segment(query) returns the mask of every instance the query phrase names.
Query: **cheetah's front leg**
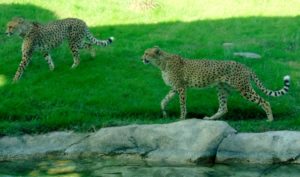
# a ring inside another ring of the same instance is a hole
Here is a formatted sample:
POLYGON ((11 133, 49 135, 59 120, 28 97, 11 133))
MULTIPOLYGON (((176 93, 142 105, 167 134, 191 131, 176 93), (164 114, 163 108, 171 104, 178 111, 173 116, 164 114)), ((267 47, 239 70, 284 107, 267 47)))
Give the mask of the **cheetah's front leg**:
POLYGON ((165 110, 169 102, 174 96, 176 92, 174 92, 176 91, 172 89, 172 90, 169 91, 169 92, 164 98, 161 102, 161 108, 164 119, 165 118, 167 117, 167 113, 166 110, 165 110))
POLYGON ((178 95, 179 93, 180 105, 180 110, 181 112, 180 119, 183 120, 186 118, 186 112, 187 114, 186 107, 186 93, 185 88, 179 88, 178 90, 177 88, 178 95))
MULTIPOLYGON (((22 59, 17 70, 15 75, 13 79, 13 83, 16 83, 21 77, 24 71, 28 65, 31 59, 32 54, 32 50, 23 49, 22 52, 22 59)), ((24 48, 23 46, 22 48, 24 48)))

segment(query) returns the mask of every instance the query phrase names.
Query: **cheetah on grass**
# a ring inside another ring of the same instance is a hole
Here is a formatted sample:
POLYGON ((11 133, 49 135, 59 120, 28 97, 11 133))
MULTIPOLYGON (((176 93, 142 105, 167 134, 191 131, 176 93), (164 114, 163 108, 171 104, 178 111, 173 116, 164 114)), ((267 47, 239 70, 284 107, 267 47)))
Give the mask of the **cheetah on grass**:
POLYGON ((179 94, 181 114, 180 119, 186 119, 186 89, 189 87, 203 88, 211 85, 215 85, 218 91, 219 108, 217 112, 210 117, 205 117, 205 119, 218 119, 227 112, 227 99, 229 94, 227 89, 229 86, 239 91, 243 97, 250 101, 258 104, 267 114, 268 121, 273 121, 272 111, 269 103, 259 96, 253 89, 251 85, 251 79, 266 95, 276 97, 284 95, 288 92, 290 84, 290 76, 284 76, 284 87, 276 92, 265 88, 254 72, 244 65, 233 61, 203 60, 188 60, 176 55, 168 53, 156 47, 145 50, 142 60, 145 64, 151 63, 153 65, 157 67, 161 70, 164 82, 172 88, 161 102, 161 107, 164 118, 167 116, 166 107, 171 99, 174 97, 175 93, 179 94))
POLYGON ((7 28, 6 32, 7 36, 18 35, 23 38, 22 51, 22 59, 13 80, 15 82, 20 79, 25 69, 29 63, 32 55, 34 51, 41 51, 43 55, 49 66, 50 71, 54 69, 54 64, 50 55, 50 50, 60 45, 65 40, 67 40, 73 56, 73 63, 72 68, 76 68, 79 64, 79 50, 83 48, 91 49, 92 44, 100 46, 106 46, 112 43, 114 37, 111 37, 106 40, 99 40, 94 37, 90 32, 85 22, 79 19, 74 18, 70 18, 54 21, 47 24, 42 24, 35 22, 31 22, 20 17, 16 17, 7 23, 7 28))

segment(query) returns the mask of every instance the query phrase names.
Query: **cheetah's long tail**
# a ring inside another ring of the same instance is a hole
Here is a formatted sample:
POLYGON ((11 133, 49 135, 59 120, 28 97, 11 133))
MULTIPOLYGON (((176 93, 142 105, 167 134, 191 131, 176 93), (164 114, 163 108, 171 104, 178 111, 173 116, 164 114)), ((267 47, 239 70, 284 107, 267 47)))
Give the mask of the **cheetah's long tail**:
POLYGON ((284 81, 284 85, 282 89, 275 91, 270 90, 264 87, 262 83, 253 72, 251 75, 251 78, 262 91, 263 92, 267 95, 270 96, 275 97, 282 96, 288 93, 290 85, 290 76, 288 75, 284 76, 283 81, 284 81))
POLYGON ((110 37, 106 40, 100 40, 94 37, 91 32, 87 29, 86 30, 86 36, 91 43, 99 46, 105 46, 103 47, 107 46, 113 42, 114 38, 115 37, 110 37))

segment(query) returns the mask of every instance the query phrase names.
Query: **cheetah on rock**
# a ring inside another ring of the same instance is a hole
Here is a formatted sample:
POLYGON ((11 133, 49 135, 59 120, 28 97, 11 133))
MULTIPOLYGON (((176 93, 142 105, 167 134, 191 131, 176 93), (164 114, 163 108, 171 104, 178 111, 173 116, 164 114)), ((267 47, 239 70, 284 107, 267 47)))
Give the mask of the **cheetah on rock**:
POLYGON ((250 101, 258 104, 267 114, 268 121, 274 121, 270 104, 258 95, 251 86, 251 79, 255 83, 262 92, 269 96, 277 97, 284 95, 288 92, 290 84, 290 76, 284 76, 284 87, 276 92, 265 88, 254 72, 244 65, 233 61, 203 60, 188 60, 176 55, 168 53, 156 47, 145 50, 142 60, 145 64, 151 63, 153 65, 157 67, 161 70, 163 79, 166 84, 172 88, 161 102, 161 107, 164 118, 167 114, 165 108, 177 92, 179 95, 181 114, 180 119, 186 119, 186 89, 190 87, 203 88, 211 85, 215 85, 218 91, 219 108, 217 112, 210 117, 205 117, 205 119, 218 119, 228 111, 227 108, 228 88, 231 87, 239 91, 243 97, 250 101))
POLYGON ((106 46, 112 43, 114 38, 112 36, 106 40, 99 40, 94 37, 90 32, 85 22, 79 19, 74 18, 70 18, 54 21, 47 24, 42 24, 35 22, 31 22, 20 17, 16 17, 7 23, 7 28, 6 32, 7 36, 18 35, 23 38, 22 51, 22 59, 13 80, 15 82, 20 79, 25 69, 29 63, 32 55, 34 51, 41 51, 43 55, 49 66, 50 71, 54 69, 54 64, 50 55, 50 50, 60 45, 65 40, 67 40, 73 56, 73 63, 72 68, 76 68, 79 64, 79 50, 83 48, 91 49, 92 44, 100 46, 106 46))

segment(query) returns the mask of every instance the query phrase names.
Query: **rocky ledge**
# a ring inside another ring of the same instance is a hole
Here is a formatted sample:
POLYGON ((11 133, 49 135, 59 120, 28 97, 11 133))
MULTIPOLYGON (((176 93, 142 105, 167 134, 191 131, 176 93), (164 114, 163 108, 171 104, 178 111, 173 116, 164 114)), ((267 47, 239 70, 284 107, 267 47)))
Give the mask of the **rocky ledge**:
POLYGON ((94 133, 55 132, 41 135, 26 135, 18 137, 4 137, 0 138, 0 161, 16 159, 37 158, 41 158, 49 155, 63 157, 70 157, 74 158, 83 157, 110 156, 118 156, 129 159, 140 160, 149 164, 153 163, 175 165, 191 165, 216 162, 219 163, 277 163, 284 162, 300 164, 300 132, 284 131, 260 133, 238 133, 224 121, 209 121, 194 119, 190 119, 168 124, 146 125, 132 125, 120 127, 103 128, 94 133))
POLYGON ((266 164, 281 163, 296 163, 300 164, 300 132, 292 131, 272 131, 274 132, 254 133, 241 133, 229 136, 224 139, 218 148, 217 156, 216 160, 220 163, 262 163, 266 164))

